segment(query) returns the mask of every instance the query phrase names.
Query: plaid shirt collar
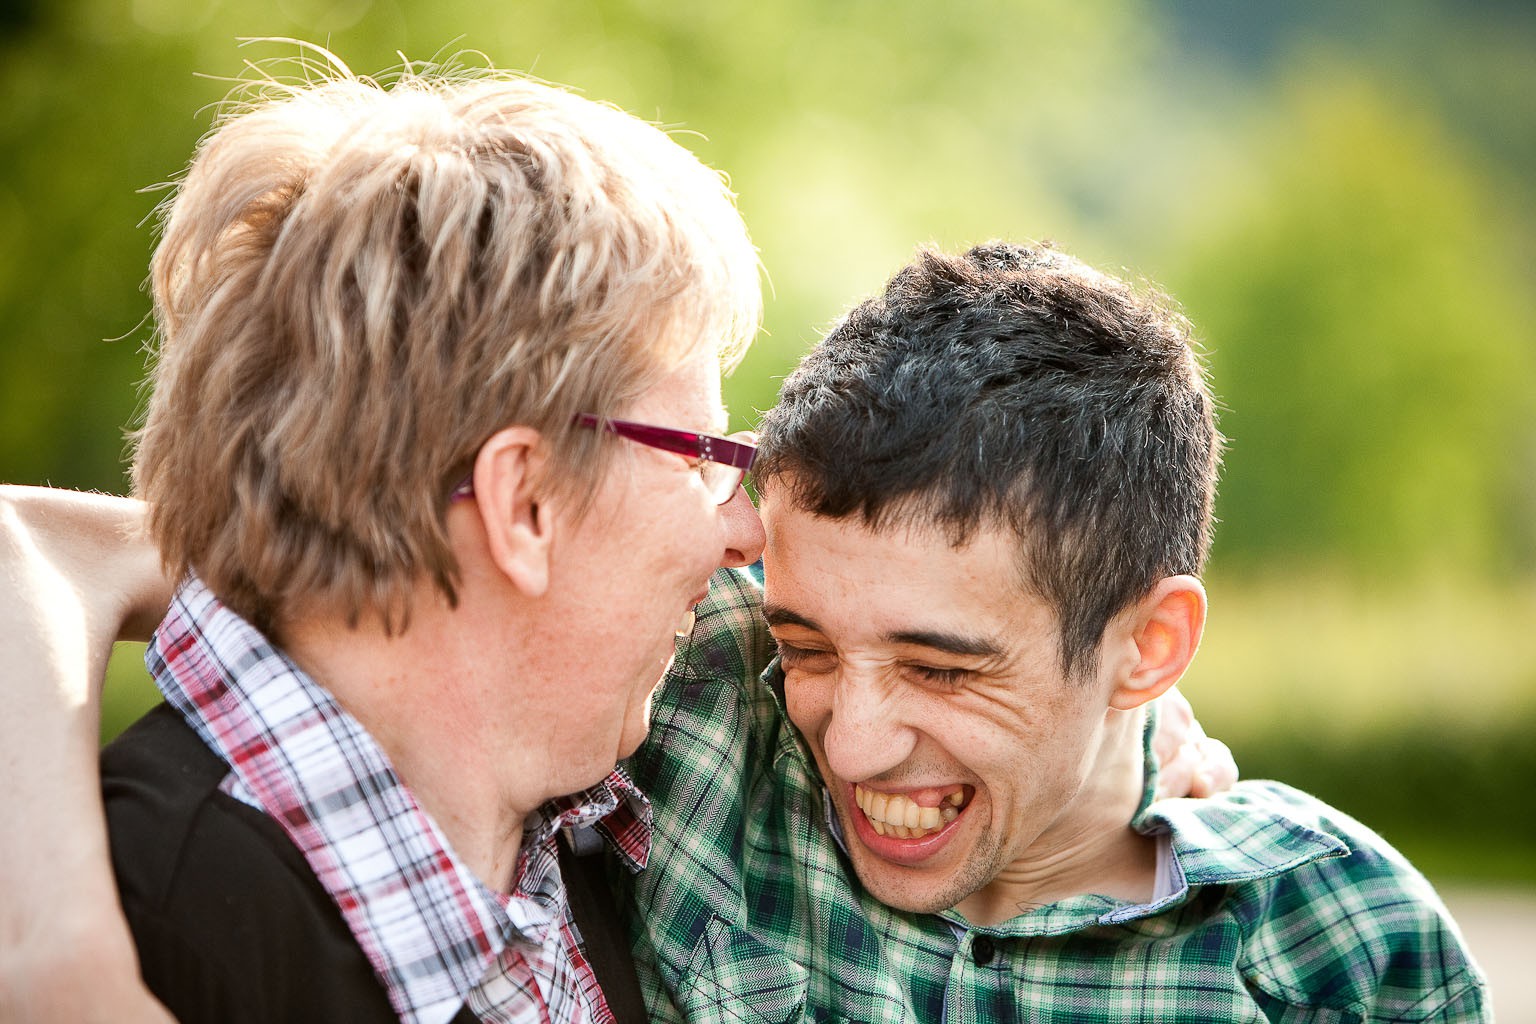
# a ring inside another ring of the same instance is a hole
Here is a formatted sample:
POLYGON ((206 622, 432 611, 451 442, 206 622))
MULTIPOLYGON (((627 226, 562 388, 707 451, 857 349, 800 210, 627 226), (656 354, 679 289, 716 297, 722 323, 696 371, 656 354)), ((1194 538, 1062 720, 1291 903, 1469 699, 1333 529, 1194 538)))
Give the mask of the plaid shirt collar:
POLYGON ((488 890, 461 861, 364 728, 251 625, 224 606, 194 577, 180 588, 145 657, 162 693, 232 770, 224 789, 267 813, 285 829, 339 909, 403 1020, 427 1024, 449 1021, 466 1002, 483 1019, 513 1021, 610 1021, 611 1017, 572 925, 555 847, 555 833, 562 828, 595 827, 633 871, 644 866, 650 847, 650 806, 621 770, 584 793, 549 802, 527 821, 511 895, 488 890))

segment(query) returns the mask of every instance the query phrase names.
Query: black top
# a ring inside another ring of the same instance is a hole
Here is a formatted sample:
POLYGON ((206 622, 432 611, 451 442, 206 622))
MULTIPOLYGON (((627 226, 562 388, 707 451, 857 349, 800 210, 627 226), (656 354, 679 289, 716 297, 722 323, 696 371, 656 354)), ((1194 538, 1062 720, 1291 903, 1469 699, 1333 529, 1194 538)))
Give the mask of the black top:
MULTIPOLYGON (((170 707, 161 704, 102 750, 101 767, 112 858, 122 905, 137 944, 143 978, 152 991, 181 1022, 360 1022, 397 1020, 384 990, 337 908, 281 826, 260 811, 218 790, 229 768, 170 707)), ((473 1015, 461 1008, 454 1023, 475 1021, 473 1015)))
MULTIPOLYGON (((264 813, 218 790, 230 769, 169 706, 162 703, 102 750, 101 768, 112 858, 122 905, 137 944, 142 976, 150 989, 182 1023, 208 1022, 397 1021, 382 985, 332 900, 282 828, 264 813)), ((627 938, 604 874, 609 858, 595 854, 577 858, 561 843, 560 860, 573 915, 589 961, 619 1024, 645 1021, 645 1012, 627 938)), ((475 1021, 463 1007, 452 1024, 475 1021)))

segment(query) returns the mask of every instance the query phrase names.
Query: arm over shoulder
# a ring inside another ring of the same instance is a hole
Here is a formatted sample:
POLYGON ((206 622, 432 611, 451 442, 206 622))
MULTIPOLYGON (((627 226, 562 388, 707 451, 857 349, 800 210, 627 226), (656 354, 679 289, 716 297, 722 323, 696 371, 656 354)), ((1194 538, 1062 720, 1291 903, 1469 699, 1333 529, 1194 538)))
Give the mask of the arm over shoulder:
POLYGON ((166 1021, 140 984, 130 936, 115 907, 96 773, 99 688, 113 639, 124 622, 137 631, 163 610, 168 591, 152 547, 130 539, 142 517, 142 506, 127 499, 0 485, 0 663, 4 664, 6 714, 0 717, 0 770, 8 783, 0 800, 7 820, 28 825, 0 830, 0 1018, 42 1021, 166 1021))
POLYGON ((712 579, 709 599, 699 607, 693 635, 681 641, 672 667, 651 700, 651 734, 625 766, 655 807, 653 845, 648 869, 623 883, 617 899, 629 919, 640 984, 652 1016, 665 1021, 682 1018, 672 998, 695 942, 717 914, 737 914, 745 890, 735 852, 747 841, 748 809, 755 780, 766 771, 779 725, 770 694, 758 678, 771 656, 772 644, 760 611, 761 591, 755 579, 745 572, 724 569, 712 579))

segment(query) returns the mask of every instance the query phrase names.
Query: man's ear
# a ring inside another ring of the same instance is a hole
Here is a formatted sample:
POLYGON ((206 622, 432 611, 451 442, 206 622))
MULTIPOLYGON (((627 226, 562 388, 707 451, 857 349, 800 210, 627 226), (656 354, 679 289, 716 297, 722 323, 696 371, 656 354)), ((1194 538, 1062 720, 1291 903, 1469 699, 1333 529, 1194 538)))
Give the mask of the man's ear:
POLYGON ((1136 607, 1131 624, 1131 638, 1136 650, 1136 660, 1129 674, 1119 682, 1110 699, 1110 706, 1120 710, 1132 710, 1158 697, 1178 682, 1195 656, 1203 631, 1207 605, 1206 595, 1200 580, 1188 574, 1163 578, 1136 607))
POLYGON ((519 590, 532 597, 542 596, 548 588, 554 520, 553 509, 546 492, 547 451, 540 432, 525 426, 510 426, 495 433, 481 446, 474 465, 474 490, 491 560, 519 590))

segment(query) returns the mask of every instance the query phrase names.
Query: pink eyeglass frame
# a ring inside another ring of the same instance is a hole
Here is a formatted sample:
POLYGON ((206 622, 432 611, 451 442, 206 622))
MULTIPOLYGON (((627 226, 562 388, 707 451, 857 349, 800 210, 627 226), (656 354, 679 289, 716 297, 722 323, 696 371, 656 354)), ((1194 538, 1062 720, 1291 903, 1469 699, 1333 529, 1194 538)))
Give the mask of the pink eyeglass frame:
MULTIPOLYGON (((577 425, 606 431, 647 446, 739 470, 741 474, 727 493, 717 499, 723 504, 734 494, 746 472, 750 470, 756 455, 756 445, 734 439, 674 428, 663 427, 631 421, 605 418, 589 413, 581 413, 574 418, 577 425)), ((449 493, 450 501, 474 496, 472 472, 449 493)))

